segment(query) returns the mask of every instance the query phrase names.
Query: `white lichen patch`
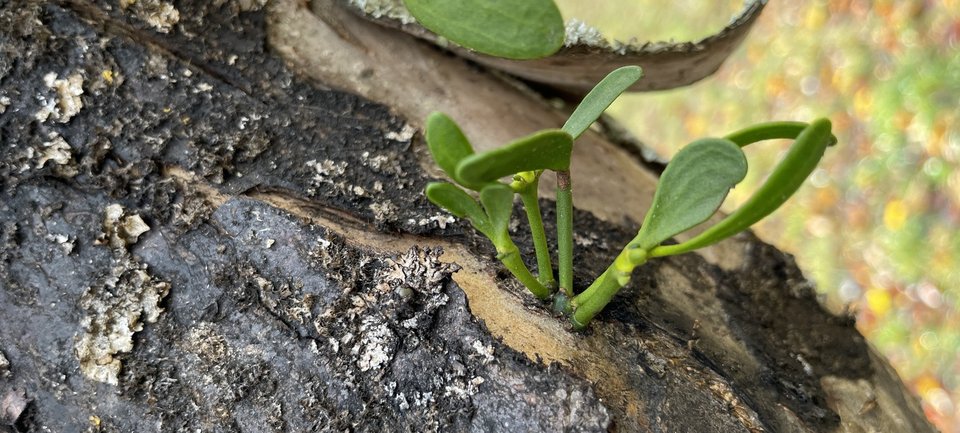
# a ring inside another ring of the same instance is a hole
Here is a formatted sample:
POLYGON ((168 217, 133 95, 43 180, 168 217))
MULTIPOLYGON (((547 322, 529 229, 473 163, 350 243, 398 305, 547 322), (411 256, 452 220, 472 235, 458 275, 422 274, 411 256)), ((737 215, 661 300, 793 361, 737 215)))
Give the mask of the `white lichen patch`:
POLYGON ((394 399, 397 404, 399 409, 403 411, 409 410, 410 406, 408 401, 404 392, 400 392, 394 399))
MULTIPOLYGON (((209 92, 213 90, 213 86, 209 83, 201 82, 195 87, 194 93, 205 93, 209 92)), ((239 128, 242 129, 244 128, 239 128)))
POLYGON ((51 119, 61 123, 66 123, 84 107, 80 96, 84 93, 83 88, 83 76, 78 72, 70 75, 64 79, 58 79, 58 73, 50 72, 43 77, 46 87, 55 91, 55 95, 52 99, 44 95, 37 95, 41 107, 34 116, 41 123, 51 119))
POLYGON ((433 393, 434 392, 413 392, 413 405, 419 407, 425 407, 436 402, 433 393))
POLYGON ((75 239, 73 239, 69 236, 64 234, 54 234, 50 233, 45 236, 46 240, 54 243, 60 247, 64 254, 70 254, 75 247, 75 239))
POLYGON ((72 150, 69 144, 58 134, 52 133, 47 141, 43 142, 40 148, 34 154, 38 156, 36 168, 42 168, 49 162, 59 165, 66 165, 70 163, 72 156, 72 150))
POLYGON ((516 218, 511 218, 509 223, 508 225, 508 229, 509 231, 514 233, 518 232, 518 231, 520 227, 520 220, 516 218))
POLYGON ((318 194, 321 187, 325 185, 331 186, 337 191, 343 193, 354 193, 355 186, 346 183, 344 175, 348 164, 344 161, 336 162, 330 159, 326 159, 321 161, 313 160, 308 161, 304 164, 313 171, 313 175, 309 182, 307 193, 312 196, 318 194))
MULTIPOLYGON (((460 270, 457 265, 440 262, 439 258, 440 252, 411 248, 403 256, 396 258, 387 258, 382 260, 385 266, 377 275, 375 280, 379 282, 376 287, 378 291, 385 293, 391 291, 400 291, 403 287, 416 292, 423 292, 436 294, 442 292, 442 284, 450 273, 460 270)), ((447 297, 443 297, 444 304, 447 297)))
POLYGON ((401 142, 409 142, 413 137, 417 131, 417 128, 409 124, 405 124, 400 131, 391 131, 385 134, 385 138, 396 141, 401 142))
POLYGON ((395 344, 395 337, 393 333, 386 324, 372 317, 365 317, 362 322, 360 328, 360 343, 353 347, 354 355, 359 354, 358 365, 361 371, 367 371, 373 369, 378 369, 391 359, 395 344))
POLYGON ((104 213, 104 219, 102 223, 102 232, 97 240, 97 244, 107 244, 115 249, 122 248, 137 242, 140 236, 151 229, 144 221, 140 215, 136 214, 127 213, 120 204, 111 204, 106 207, 104 213))
POLYGON ((474 395, 477 393, 480 385, 486 381, 482 376, 477 376, 466 382, 457 381, 444 387, 444 397, 453 397, 465 399, 474 395))
POLYGON ((407 221, 409 225, 427 226, 435 223, 440 229, 446 228, 447 224, 453 224, 456 220, 453 216, 449 215, 437 214, 427 218, 422 218, 418 220, 414 219, 408 219, 407 221))
POLYGON ((25 390, 20 387, 6 390, 0 399, 0 424, 7 426, 14 426, 18 424, 18 421, 26 410, 28 406, 33 399, 28 397, 25 390))
POLYGON ((5 356, 1 350, 0 353, 0 377, 6 377, 10 375, 10 363, 5 356))
POLYGON ((417 324, 428 322, 437 309, 448 302, 448 297, 443 290, 443 282, 457 269, 456 265, 439 262, 439 257, 442 252, 438 249, 422 249, 415 247, 402 256, 380 258, 382 264, 371 278, 378 283, 350 295, 348 308, 336 314, 327 310, 314 319, 314 326, 318 333, 327 337, 328 348, 335 352, 348 354, 351 364, 360 372, 376 372, 384 368, 393 359, 402 339, 407 339, 405 345, 415 344, 417 324), (394 315, 408 302, 414 302, 415 311, 408 311, 403 318, 394 315))
POLYGON ((144 21, 158 32, 163 33, 168 33, 174 25, 178 23, 180 18, 179 11, 170 3, 159 0, 120 0, 120 7, 124 10, 130 9, 137 18, 144 21))
POLYGON ((574 18, 566 21, 565 26, 565 37, 564 46, 582 45, 586 45, 605 48, 610 46, 608 41, 597 28, 590 25, 583 21, 574 18))
POLYGON ((609 249, 609 245, 606 240, 602 239, 595 233, 591 233, 583 235, 578 233, 574 233, 573 239, 577 246, 593 248, 605 249, 609 249))
POLYGON ((362 11, 366 14, 378 19, 384 17, 397 20, 404 24, 410 24, 416 21, 414 17, 407 11, 401 0, 349 0, 349 4, 362 11))
POLYGON ((307 166, 313 168, 316 172, 314 179, 317 183, 330 182, 330 178, 341 176, 344 174, 347 163, 342 161, 338 163, 328 159, 318 162, 315 160, 311 160, 306 163, 307 166))
POLYGON ((1 98, 0 96, 0 114, 3 114, 6 110, 9 105, 11 105, 12 102, 10 98, 6 96, 2 96, 1 98))
POLYGON ((110 274, 97 284, 88 288, 80 300, 80 308, 86 313, 80 322, 83 331, 77 335, 74 349, 83 375, 92 380, 117 386, 121 363, 115 355, 133 350, 133 335, 143 329, 143 323, 155 323, 163 310, 159 305, 170 289, 169 283, 155 279, 147 271, 146 265, 137 263, 126 256, 110 270, 110 274))
POLYGON ((476 340, 472 345, 472 347, 483 359, 484 364, 491 362, 495 359, 494 355, 494 348, 491 346, 487 346, 483 344, 480 340, 476 340))
MULTIPOLYGON (((360 155, 363 159, 363 166, 370 168, 373 172, 396 176, 402 176, 403 172, 402 168, 400 164, 398 155, 393 152, 389 151, 385 154, 372 154, 369 152, 364 152, 360 155)), ((402 131, 399 133, 390 133, 394 139, 404 139, 402 131)), ((382 189, 382 184, 380 188, 382 189)))
MULTIPOLYGON (((366 166, 378 171, 382 169, 385 163, 389 162, 389 158, 385 155, 381 155, 371 156, 370 153, 365 151, 360 155, 364 158, 366 166)), ((389 133, 388 136, 389 139, 389 133)))
POLYGON ((382 222, 394 219, 395 215, 398 210, 397 206, 388 200, 383 200, 385 201, 371 203, 368 208, 372 211, 375 221, 382 222))

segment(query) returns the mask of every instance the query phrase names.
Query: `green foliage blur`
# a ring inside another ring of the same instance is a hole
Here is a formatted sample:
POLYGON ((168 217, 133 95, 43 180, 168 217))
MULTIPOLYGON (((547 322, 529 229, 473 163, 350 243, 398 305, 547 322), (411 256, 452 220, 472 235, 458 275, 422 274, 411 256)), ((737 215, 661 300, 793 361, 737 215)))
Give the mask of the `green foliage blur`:
MULTIPOLYGON (((611 112, 658 153, 670 157, 682 144, 700 136, 719 136, 745 125, 775 119, 810 120, 819 116, 831 119, 839 141, 800 191, 781 209, 754 228, 762 238, 794 254, 833 311, 855 313, 859 330, 890 360, 908 386, 921 398, 926 415, 945 433, 960 433, 960 233, 960 48, 960 0, 771 0, 743 45, 716 75, 685 89, 624 96, 611 112)), ((742 6, 742 1, 679 0, 674 2, 626 0, 608 1, 602 9, 591 2, 560 0, 565 19, 576 18, 600 29, 609 38, 620 40, 697 40, 721 29, 742 6)), ((752 168, 744 184, 732 191, 729 210, 747 198, 781 155, 767 146, 746 151, 752 168)))

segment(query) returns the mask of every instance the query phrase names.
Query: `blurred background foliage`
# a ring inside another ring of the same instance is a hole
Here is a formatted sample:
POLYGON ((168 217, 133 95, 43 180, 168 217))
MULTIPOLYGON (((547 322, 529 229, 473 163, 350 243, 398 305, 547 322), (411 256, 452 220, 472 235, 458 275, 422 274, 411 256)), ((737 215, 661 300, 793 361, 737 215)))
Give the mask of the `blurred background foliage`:
MULTIPOLYGON (((960 222, 960 0, 806 0, 800 1, 772 0, 746 40, 717 74, 685 89, 623 96, 611 113, 662 156, 669 157, 685 143, 702 136, 718 136, 747 125, 768 120, 811 120, 817 117, 830 117, 839 140, 799 194, 755 229, 762 238, 793 254, 823 295, 825 304, 835 312, 855 314, 859 330, 890 360, 908 386, 920 397, 926 414, 945 433, 960 433, 960 237, 957 233, 960 222)), ((677 0, 669 3, 650 0, 615 0, 602 3, 560 0, 565 18, 577 18, 601 30, 608 38, 623 41, 697 40, 722 29, 743 6, 743 1, 677 0)), ((745 183, 734 190, 726 206, 731 210, 751 193, 790 143, 770 143, 747 149, 752 171, 745 183)))

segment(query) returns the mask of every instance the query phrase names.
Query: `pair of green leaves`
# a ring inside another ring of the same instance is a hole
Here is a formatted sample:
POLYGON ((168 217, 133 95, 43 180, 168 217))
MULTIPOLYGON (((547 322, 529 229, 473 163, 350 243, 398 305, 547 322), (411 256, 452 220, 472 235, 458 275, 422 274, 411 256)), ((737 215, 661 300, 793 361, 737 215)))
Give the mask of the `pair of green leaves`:
POLYGON ((642 76, 642 70, 636 66, 626 66, 611 72, 586 96, 561 129, 542 130, 517 140, 503 147, 479 154, 475 153, 469 141, 455 122, 447 116, 438 112, 433 113, 426 119, 426 140, 431 153, 437 163, 449 177, 468 189, 479 191, 487 184, 505 176, 522 172, 548 169, 558 171, 569 170, 573 141, 589 128, 618 96, 642 76))
POLYGON ((573 142, 595 122, 616 98, 642 76, 642 69, 636 66, 626 66, 613 71, 592 89, 560 129, 541 130, 502 147, 480 154, 474 154, 471 146, 453 121, 441 113, 434 113, 427 119, 427 141, 439 165, 457 182, 474 189, 479 185, 521 172, 544 170, 569 171, 573 142))
POLYGON ((552 0, 464 0, 460 1, 438 0, 404 0, 405 6, 422 26, 460 45, 488 55, 513 59, 533 59, 549 56, 560 49, 565 39, 565 30, 563 20, 559 10, 552 0))
POLYGON ((472 197, 463 190, 455 185, 444 182, 431 182, 426 189, 426 194, 429 200, 445 209, 455 216, 468 219, 474 227, 490 239, 499 250, 509 239, 508 229, 513 203, 513 191, 509 186, 497 183, 492 183, 484 187, 480 192, 480 204, 472 197))
POLYGON ((478 154, 454 121, 442 113, 432 113, 426 121, 426 140, 430 151, 437 163, 446 174, 462 187, 480 192, 480 203, 458 186, 443 182, 429 184, 426 190, 428 200, 461 218, 467 218, 497 246, 504 245, 510 215, 512 211, 513 191, 510 187, 497 181, 502 177, 522 172, 548 169, 563 170, 569 168, 573 137, 561 130, 546 130, 529 135, 500 148, 478 154))
MULTIPOLYGON (((573 141, 583 133, 619 95, 642 76, 641 68, 634 66, 626 66, 613 71, 599 83, 583 100, 561 129, 542 130, 512 142, 503 147, 476 154, 471 144, 460 128, 451 118, 439 112, 433 113, 426 119, 426 140, 433 158, 445 173, 458 184, 465 188, 481 192, 491 185, 497 185, 500 178, 524 172, 538 172, 543 170, 568 171, 570 166, 573 141)), ((428 188, 428 198, 439 206, 451 211, 454 215, 470 217, 472 222, 478 214, 466 212, 472 208, 468 201, 476 207, 476 201, 463 191, 459 194, 452 192, 457 186, 446 184, 449 186, 428 188)))
POLYGON ((519 139, 504 146, 484 153, 475 153, 472 146, 454 121, 442 113, 431 113, 426 122, 426 138, 429 149, 436 162, 449 177, 465 188, 477 191, 503 177, 526 171, 549 169, 554 170, 565 170, 569 168, 573 139, 571 135, 560 129, 543 130, 519 139))
POLYGON ((612 264, 593 284, 571 301, 574 308, 572 319, 576 327, 583 327, 599 312, 628 281, 634 268, 646 262, 649 258, 685 253, 720 241, 746 229, 775 210, 793 194, 812 171, 823 155, 826 147, 836 143, 829 120, 819 119, 808 125, 797 122, 775 122, 756 125, 729 135, 723 139, 711 138, 696 141, 683 148, 671 161, 661 176, 653 202, 637 235, 612 264), (742 147, 764 139, 795 138, 795 143, 765 182, 746 203, 715 225, 689 240, 680 244, 661 246, 662 242, 701 223, 714 214, 732 187, 743 180, 747 167, 742 147))
POLYGON ((792 196, 817 165, 827 147, 836 143, 836 138, 831 133, 831 123, 824 118, 809 124, 798 122, 774 122, 758 125, 733 133, 722 139, 711 138, 695 141, 680 151, 668 165, 661 177, 652 205, 637 236, 630 246, 650 252, 650 257, 680 254, 713 244, 745 230, 775 210, 792 196), (731 188, 745 177, 747 166, 741 147, 760 141, 779 138, 796 139, 795 144, 764 183, 747 202, 720 222, 691 239, 678 245, 658 246, 664 241, 705 221, 716 212, 731 188))

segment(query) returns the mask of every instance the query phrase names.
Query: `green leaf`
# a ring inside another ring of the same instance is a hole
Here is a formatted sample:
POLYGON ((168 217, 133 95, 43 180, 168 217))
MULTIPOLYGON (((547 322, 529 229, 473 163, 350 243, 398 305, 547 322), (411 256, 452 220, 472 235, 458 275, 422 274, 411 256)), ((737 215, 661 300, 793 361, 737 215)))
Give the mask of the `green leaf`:
POLYGON ((426 129, 425 136, 428 147, 434 159, 444 172, 452 179, 463 186, 473 190, 480 190, 484 184, 477 185, 465 182, 456 175, 456 168, 460 161, 474 153, 473 147, 455 122, 445 114, 438 112, 433 112, 426 119, 426 129))
POLYGON ((741 149, 729 140, 712 138, 696 140, 683 148, 669 163, 660 178, 651 208, 648 212, 635 241, 638 247, 648 251, 666 240, 703 222, 716 212, 731 188, 744 178, 747 168, 746 158, 741 149))
POLYGON ((682 244, 657 247, 651 253, 652 257, 680 254, 713 244, 745 230, 775 210, 794 194, 803 182, 815 168, 822 157, 827 146, 831 145, 836 140, 831 133, 831 123, 825 119, 819 119, 810 124, 797 137, 796 141, 782 161, 777 165, 764 183, 747 202, 720 222, 682 244))
POLYGON ((487 225, 487 219, 485 214, 475 199, 458 187, 450 183, 444 182, 430 182, 426 188, 426 196, 433 203, 460 218, 466 218, 470 220, 473 225, 479 229, 487 225))
MULTIPOLYGON (((788 121, 775 121, 756 124, 723 137, 742 147, 756 142, 775 139, 796 139, 801 132, 810 125, 804 122, 788 121)), ((837 138, 831 134, 828 146, 837 144, 837 138)))
POLYGON ((543 130, 520 139, 500 148, 466 157, 460 163, 457 168, 457 177, 465 182, 476 183, 492 182, 502 177, 522 172, 547 169, 556 170, 569 170, 572 147, 572 137, 563 130, 543 130))
POLYGON ((403 0, 406 7, 422 26, 451 41, 484 54, 513 59, 534 59, 548 56, 559 50, 565 40, 565 28, 560 12, 552 0, 468 0, 460 1, 438 0, 403 0))
POLYGON ((581 135, 614 101, 620 95, 644 75, 641 68, 637 66, 625 66, 612 71, 591 90, 584 98, 562 127, 566 131, 575 139, 581 135))
POLYGON ((509 238, 508 230, 513 207, 513 201, 514 193, 510 187, 504 184, 497 183, 488 185, 481 190, 480 195, 480 200, 486 212, 486 216, 489 223, 489 231, 485 233, 497 247, 502 246, 509 238))

